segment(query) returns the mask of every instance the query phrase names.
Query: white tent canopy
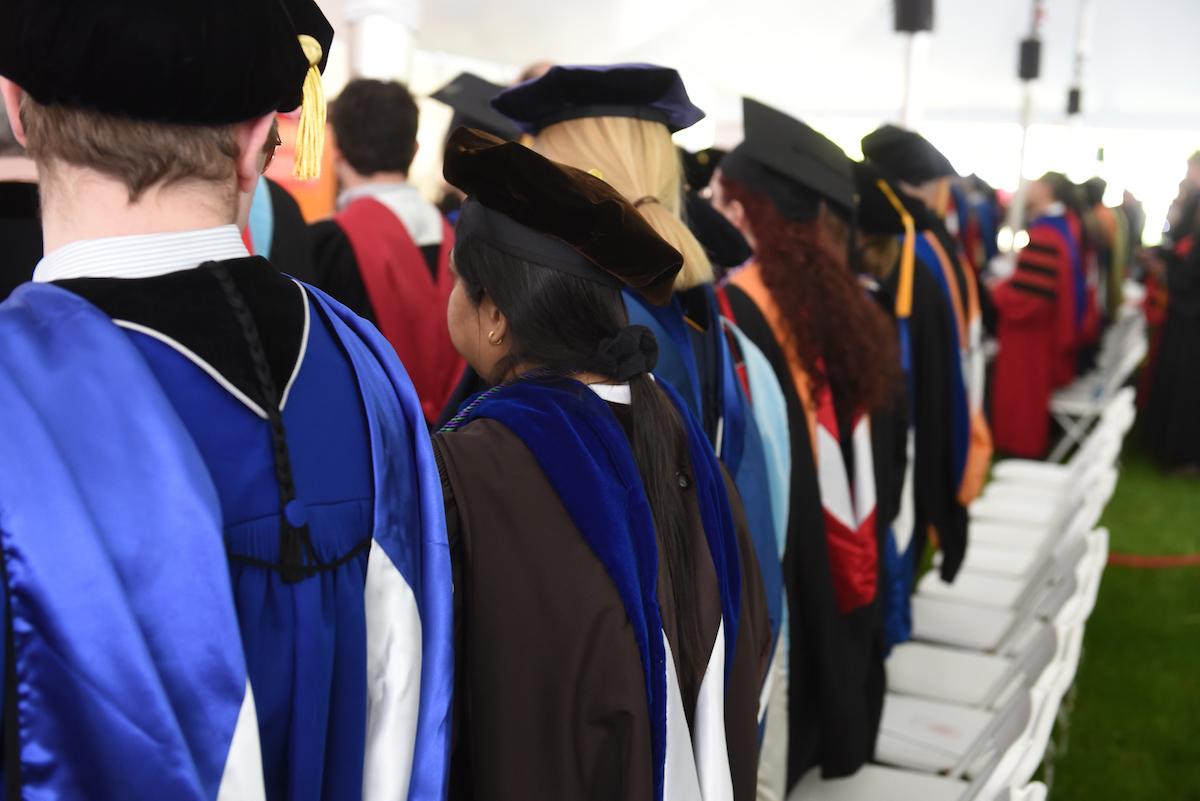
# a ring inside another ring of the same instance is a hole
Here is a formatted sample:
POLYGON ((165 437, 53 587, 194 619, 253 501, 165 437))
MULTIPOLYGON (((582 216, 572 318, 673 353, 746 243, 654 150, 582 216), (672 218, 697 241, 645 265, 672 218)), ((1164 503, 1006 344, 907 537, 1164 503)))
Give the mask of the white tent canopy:
MULTIPOLYGON (((685 146, 732 145, 740 139, 740 96, 750 95, 805 119, 857 156, 859 138, 882 122, 899 120, 903 91, 906 38, 892 30, 892 0, 437 0, 321 0, 340 24, 342 48, 354 48, 354 71, 406 79, 417 93, 427 94, 465 68, 502 83, 514 80, 523 67, 535 62, 580 63, 652 62, 679 68, 695 101, 709 112, 709 118, 680 139, 685 146)), ((1150 234, 1160 225, 1183 170, 1182 161, 1200 145, 1200 0, 1095 0, 1081 117, 1068 127, 1065 102, 1072 79, 1081 0, 1045 0, 1041 79, 1034 85, 1033 119, 1025 175, 1061 168, 1079 179, 1098 173, 1110 180, 1112 203, 1128 188, 1146 201, 1150 234)), ((1013 189, 1019 171, 1021 84, 1016 75, 1018 42, 1030 33, 1031 0, 935 0, 935 31, 922 37, 925 56, 917 73, 918 127, 948 154, 961 172, 975 172, 996 185, 1013 189)), ((437 167, 437 145, 450 115, 437 103, 426 104, 422 138, 426 145, 415 171, 430 182, 437 167)), ((334 90, 348 70, 344 51, 328 78, 334 90)))

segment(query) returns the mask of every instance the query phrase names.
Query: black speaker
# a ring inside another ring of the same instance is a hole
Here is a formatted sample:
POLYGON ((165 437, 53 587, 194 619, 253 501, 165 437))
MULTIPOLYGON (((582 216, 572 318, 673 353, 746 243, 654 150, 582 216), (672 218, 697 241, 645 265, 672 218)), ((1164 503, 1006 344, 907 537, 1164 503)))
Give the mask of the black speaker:
POLYGON ((1068 95, 1067 110, 1068 116, 1073 116, 1081 113, 1082 107, 1082 90, 1078 87, 1072 87, 1069 91, 1068 95))
POLYGON ((894 0, 894 27, 897 32, 913 33, 933 30, 933 0, 894 0))
POLYGON ((1021 80, 1028 81, 1038 79, 1040 72, 1041 40, 1036 38, 1028 38, 1020 41, 1019 76, 1021 80))

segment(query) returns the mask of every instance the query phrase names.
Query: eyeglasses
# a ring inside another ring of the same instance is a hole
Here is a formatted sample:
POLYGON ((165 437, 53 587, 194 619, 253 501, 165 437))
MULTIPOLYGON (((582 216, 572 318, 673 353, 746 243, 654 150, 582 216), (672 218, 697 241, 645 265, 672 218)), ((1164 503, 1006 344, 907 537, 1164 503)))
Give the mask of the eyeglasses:
POLYGON ((270 167, 274 159, 277 149, 283 144, 277 126, 273 126, 272 131, 264 148, 265 156, 264 165, 262 171, 265 174, 270 167))

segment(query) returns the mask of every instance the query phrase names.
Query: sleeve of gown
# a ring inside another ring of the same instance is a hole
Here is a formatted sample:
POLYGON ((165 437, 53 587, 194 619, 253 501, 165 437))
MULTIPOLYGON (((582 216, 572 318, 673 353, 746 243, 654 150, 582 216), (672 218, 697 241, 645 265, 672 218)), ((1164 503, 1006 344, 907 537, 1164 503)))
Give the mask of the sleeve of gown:
POLYGON ((1030 231, 1030 242, 1020 253, 1014 274, 996 289, 993 298, 1002 316, 1010 321, 1021 321, 1035 317, 1052 308, 1059 299, 1066 257, 1062 250, 1061 243, 1046 226, 1034 226, 1030 231))
MULTIPOLYGON (((439 474, 445 510, 447 536, 451 554, 451 573, 453 585, 455 680, 452 714, 452 724, 450 750, 451 755, 460 757, 461 726, 462 672, 460 662, 462 651, 462 601, 458 588, 462 587, 461 524, 457 501, 446 469, 439 438, 435 436, 432 441, 435 459, 439 474)), ((449 794, 450 799, 462 797, 462 789, 456 787, 452 773, 449 794)))
POLYGON ((771 661, 771 637, 765 593, 743 505, 732 479, 722 467, 737 536, 742 577, 742 596, 733 665, 726 696, 726 736, 735 800, 748 801, 755 798, 757 781, 759 744, 758 714, 761 692, 771 661))

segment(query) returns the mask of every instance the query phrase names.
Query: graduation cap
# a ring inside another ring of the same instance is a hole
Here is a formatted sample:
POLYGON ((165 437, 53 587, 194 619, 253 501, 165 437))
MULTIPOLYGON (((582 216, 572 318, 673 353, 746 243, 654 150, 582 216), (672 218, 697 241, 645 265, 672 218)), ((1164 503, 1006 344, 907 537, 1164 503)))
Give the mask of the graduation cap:
POLYGON ((468 196, 456 227, 456 242, 479 239, 491 248, 524 261, 616 288, 628 287, 660 305, 670 300, 674 279, 683 264, 683 256, 660 237, 631 203, 604 181, 578 169, 558 164, 515 142, 508 142, 481 131, 460 127, 449 136, 444 164, 444 178, 468 196))
POLYGON ((716 266, 726 270, 741 266, 752 258, 753 250, 741 232, 720 212, 707 200, 694 191, 685 194, 686 219, 688 227, 704 249, 710 260, 716 266))
POLYGON ((924 137, 913 131, 887 124, 862 138, 861 145, 864 156, 884 169, 894 178, 913 185, 919 185, 942 177, 956 177, 957 173, 948 159, 924 137))
POLYGON ((691 152, 680 149, 686 183, 691 190, 698 191, 708 186, 715 172, 723 159, 728 155, 728 151, 720 148, 712 147, 695 152, 691 152))
POLYGON ((522 132, 513 122, 492 107, 491 101, 506 88, 490 82, 474 74, 464 72, 430 96, 451 107, 455 111, 451 126, 451 131, 461 127, 469 127, 485 131, 499 138, 511 141, 518 141, 522 132))
POLYGON ((0 72, 42 105, 65 105, 137 120, 200 126, 236 124, 272 112, 302 108, 297 154, 297 171, 309 178, 320 161, 325 109, 320 76, 326 62, 334 32, 314 0, 128 0, 118 3, 101 0, 4 0, 0 5, 0 72))
POLYGON ((858 198, 857 221, 860 229, 870 234, 902 236, 902 245, 895 305, 895 315, 904 320, 911 315, 915 259, 916 233, 930 228, 930 213, 922 203, 908 196, 892 183, 877 165, 866 160, 854 164, 854 176, 858 198))
POLYGON ((674 69, 646 64, 621 64, 606 66, 554 66, 542 76, 506 90, 493 100, 492 106, 527 132, 535 134, 550 125, 574 119, 597 117, 625 117, 664 123, 672 133, 690 127, 704 118, 705 113, 691 102, 678 72, 674 69))
POLYGON ((855 209, 855 188, 851 161, 838 146, 806 124, 753 99, 744 98, 745 140, 721 162, 721 169, 734 180, 770 198, 787 218, 801 221, 811 219, 817 214, 822 199, 849 217, 855 209))

